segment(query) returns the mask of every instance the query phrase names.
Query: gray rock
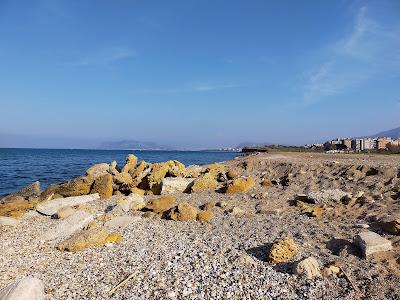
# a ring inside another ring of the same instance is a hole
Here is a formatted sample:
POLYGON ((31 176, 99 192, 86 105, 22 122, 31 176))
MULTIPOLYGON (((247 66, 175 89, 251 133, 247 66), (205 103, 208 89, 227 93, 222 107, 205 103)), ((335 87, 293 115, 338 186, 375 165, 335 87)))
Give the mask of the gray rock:
POLYGON ((15 282, 4 288, 0 290, 0 300, 45 300, 44 286, 42 281, 36 278, 32 277, 27 277, 23 279, 15 282))
POLYGON ((181 193, 187 191, 194 180, 193 178, 170 177, 169 177, 162 179, 161 186, 161 194, 164 195, 176 193, 181 193))
POLYGON ((20 221, 14 218, 10 217, 0 216, 0 226, 17 226, 20 222, 20 221))
POLYGON ((36 181, 23 188, 17 192, 13 193, 2 198, 2 201, 6 201, 11 198, 17 196, 24 197, 22 198, 37 197, 39 196, 41 192, 40 187, 40 182, 38 181, 36 181))
POLYGON ((391 241, 387 240, 387 239, 382 237, 378 234, 374 232, 370 231, 364 231, 357 235, 354 239, 354 243, 363 253, 364 257, 367 257, 372 254, 378 252, 392 250, 392 246, 391 241))
POLYGON ((129 224, 138 219, 130 216, 118 216, 106 222, 104 225, 107 229, 114 230, 121 230, 128 226, 129 224))
POLYGON ((86 171, 86 175, 89 176, 90 176, 94 179, 105 174, 107 174, 110 168, 110 166, 106 163, 99 163, 101 164, 96 164, 92 166, 86 171))
POLYGON ((323 190, 316 192, 310 192, 307 196, 307 202, 315 204, 326 204, 334 202, 335 203, 339 202, 342 199, 347 196, 349 196, 349 194, 341 190, 337 189, 333 190, 323 190))
POLYGON ((39 203, 37 207, 36 208, 37 211, 43 214, 50 216, 56 214, 61 208, 69 206, 74 206, 82 204, 96 200, 100 198, 98 193, 94 194, 79 196, 70 197, 57 199, 46 201, 39 203))
POLYGON ((70 236, 74 233, 82 229, 88 225, 94 219, 92 215, 84 211, 76 211, 74 214, 61 221, 55 226, 47 231, 39 240, 46 241, 51 241, 59 239, 64 239, 70 236))

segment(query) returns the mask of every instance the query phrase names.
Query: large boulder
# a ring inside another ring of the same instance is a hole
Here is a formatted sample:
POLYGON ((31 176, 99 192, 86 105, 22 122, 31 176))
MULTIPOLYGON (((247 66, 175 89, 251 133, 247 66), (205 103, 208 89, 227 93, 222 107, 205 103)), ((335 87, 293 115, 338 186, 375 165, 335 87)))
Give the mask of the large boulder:
POLYGON ((175 198, 174 198, 170 196, 164 196, 166 197, 161 197, 153 200, 149 202, 146 206, 147 209, 152 210, 152 211, 157 213, 161 213, 165 212, 169 210, 174 206, 176 202, 175 198))
POLYGON ((74 179, 60 185, 55 189, 54 193, 60 194, 64 197, 78 196, 85 195, 89 194, 93 181, 94 180, 90 177, 81 177, 74 179))
POLYGON ((135 194, 131 194, 128 196, 123 196, 118 198, 117 201, 117 205, 125 212, 127 212, 132 209, 132 210, 136 211, 140 210, 144 208, 146 204, 143 197, 139 195, 135 194))
POLYGON ((206 168, 204 173, 207 174, 208 174, 216 179, 220 173, 224 173, 225 168, 224 166, 217 163, 213 163, 206 166, 204 167, 206 168))
POLYGON ((138 161, 138 159, 135 155, 131 154, 129 154, 126 159, 126 163, 121 172, 124 173, 133 172, 135 169, 136 165, 138 161))
POLYGON ((268 256, 268 261, 275 263, 279 263, 286 262, 290 261, 297 253, 298 252, 298 248, 296 244, 293 240, 288 238, 283 238, 285 239, 279 239, 273 243, 268 256))
POLYGON ((238 193, 245 192, 251 189, 255 186, 255 181, 253 178, 249 177, 245 178, 239 178, 235 179, 227 185, 225 192, 228 193, 238 193))
POLYGON ((44 285, 42 281, 36 278, 32 277, 27 277, 23 279, 15 282, 7 286, 0 290, 0 299, 3 300, 44 300, 45 298, 44 285))
POLYGON ((400 215, 396 215, 398 216, 391 217, 387 217, 381 220, 381 225, 382 229, 388 233, 395 235, 400 235, 400 215))
POLYGON ((98 193, 101 199, 106 199, 111 197, 113 193, 113 179, 111 174, 105 174, 96 178, 94 182, 90 192, 93 194, 98 193))
POLYGON ((20 196, 26 198, 33 197, 37 197, 39 196, 41 192, 40 187, 40 182, 38 181, 36 181, 23 188, 17 192, 14 193, 10 196, 20 196))
POLYGON ((74 206, 82 204, 96 200, 100 198, 98 194, 90 194, 92 195, 88 195, 72 197, 63 198, 52 200, 41 202, 36 208, 37 211, 45 215, 49 215, 50 216, 56 214, 61 208, 69 206, 74 206))
POLYGON ((118 185, 123 185, 121 184, 129 185, 133 185, 133 180, 130 174, 126 172, 121 172, 123 173, 119 173, 115 174, 113 178, 115 183, 118 185))
POLYGON ((40 238, 40 240, 45 241, 51 241, 59 239, 64 239, 68 237, 87 226, 93 219, 93 215, 90 214, 84 211, 76 211, 74 214, 63 220, 62 220, 43 234, 40 238))
POLYGON ((171 219, 177 221, 189 221, 196 220, 197 216, 197 209, 188 203, 186 202, 181 202, 175 209, 171 211, 170 216, 171 219))
POLYGON ((377 252, 388 251, 393 249, 392 245, 390 240, 387 239, 382 237, 378 234, 374 232, 370 231, 366 231, 359 233, 354 239, 354 243, 362 252, 364 257, 367 257, 372 254, 377 252))
POLYGON ((86 175, 89 176, 90 176, 94 179, 95 179, 100 176, 107 174, 109 174, 108 173, 110 169, 110 165, 106 163, 99 163, 101 164, 96 164, 92 166, 86 171, 86 175))
POLYGON ((4 198, 0 200, 0 216, 6 216, 18 218, 22 216, 23 214, 29 210, 34 209, 38 203, 38 201, 36 200, 25 200, 23 197, 19 196, 14 196, 10 197, 4 198))
POLYGON ((104 228, 100 227, 94 227, 77 233, 76 233, 58 245, 56 249, 63 251, 76 252, 103 245, 111 243, 115 243, 122 240, 122 236, 117 233, 111 233, 104 228))
POLYGON ((191 192, 197 192, 205 190, 214 190, 217 188, 218 184, 218 183, 214 175, 212 174, 205 174, 200 177, 196 178, 191 186, 191 192))
POLYGON ((193 182, 195 180, 191 178, 173 177, 168 177, 161 180, 161 195, 165 195, 169 194, 186 192, 190 190, 190 186, 193 182))
POLYGON ((330 189, 326 190, 323 190, 315 192, 310 192, 305 200, 307 202, 314 204, 319 204, 340 203, 341 200, 347 197, 349 197, 349 193, 345 192, 341 190, 337 189, 329 190, 330 189))
POLYGON ((293 273, 297 275, 306 277, 307 279, 311 279, 315 277, 322 277, 319 264, 317 260, 313 257, 309 257, 307 258, 302 260, 294 264, 293 269, 293 273))

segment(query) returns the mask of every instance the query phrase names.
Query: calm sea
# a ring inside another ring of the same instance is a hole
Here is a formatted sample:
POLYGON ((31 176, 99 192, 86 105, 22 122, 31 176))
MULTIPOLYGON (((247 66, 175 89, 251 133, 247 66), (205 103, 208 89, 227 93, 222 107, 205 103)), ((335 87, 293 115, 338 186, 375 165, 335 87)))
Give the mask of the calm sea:
POLYGON ((233 152, 214 152, 192 151, 149 151, 111 150, 76 150, 42 149, 20 149, 0 148, 0 195, 11 193, 37 180, 41 181, 42 189, 52 183, 59 183, 72 178, 84 175, 86 170, 92 165, 98 163, 117 161, 119 166, 123 166, 127 155, 131 153, 135 154, 140 160, 144 160, 150 162, 160 162, 170 160, 178 160, 187 165, 196 164, 200 165, 214 162, 218 162, 232 159, 240 154, 233 152))

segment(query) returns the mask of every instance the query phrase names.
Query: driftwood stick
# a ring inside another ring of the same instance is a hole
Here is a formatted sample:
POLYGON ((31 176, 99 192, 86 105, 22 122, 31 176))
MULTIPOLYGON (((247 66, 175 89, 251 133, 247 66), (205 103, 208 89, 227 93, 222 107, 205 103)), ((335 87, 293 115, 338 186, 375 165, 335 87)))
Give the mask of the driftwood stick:
POLYGON ((137 273, 133 273, 131 274, 127 277, 127 278, 123 280, 117 285, 109 291, 107 293, 108 296, 110 297, 120 288, 127 284, 136 274, 137 273))

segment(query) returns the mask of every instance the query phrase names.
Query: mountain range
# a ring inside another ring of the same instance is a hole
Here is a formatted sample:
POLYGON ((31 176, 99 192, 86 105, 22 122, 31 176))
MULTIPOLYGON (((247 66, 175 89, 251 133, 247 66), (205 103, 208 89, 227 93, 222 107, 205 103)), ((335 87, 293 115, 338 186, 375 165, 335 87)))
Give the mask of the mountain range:
POLYGON ((153 142, 149 142, 130 140, 124 140, 120 141, 110 141, 102 143, 98 148, 100 149, 111 150, 174 150, 175 148, 169 146, 161 145, 157 143, 153 142))
POLYGON ((396 139, 400 138, 400 127, 398 127, 393 129, 381 132, 378 133, 373 135, 367 136, 372 138, 377 137, 390 137, 394 139, 396 139))

